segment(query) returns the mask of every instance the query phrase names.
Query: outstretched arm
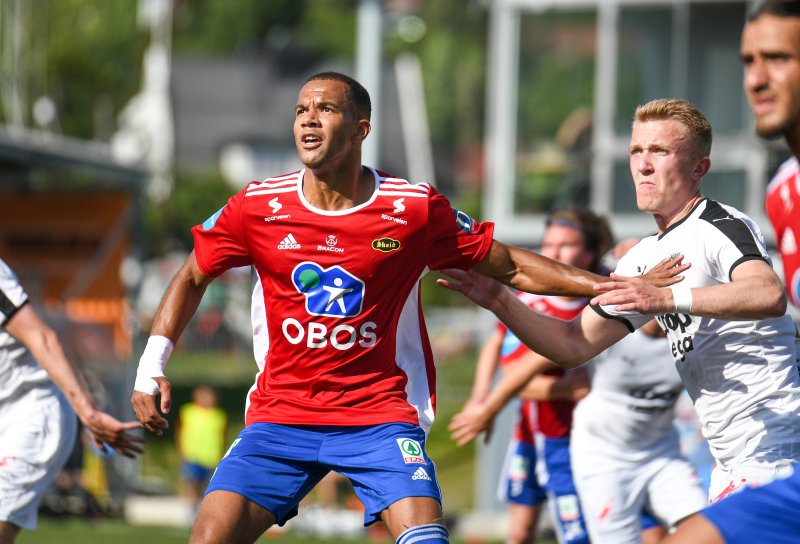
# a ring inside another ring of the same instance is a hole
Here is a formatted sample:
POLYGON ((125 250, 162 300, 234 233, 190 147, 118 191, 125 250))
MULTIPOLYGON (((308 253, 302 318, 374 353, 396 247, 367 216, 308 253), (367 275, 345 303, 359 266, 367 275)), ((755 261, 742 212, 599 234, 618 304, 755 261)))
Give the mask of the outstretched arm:
POLYGON ((178 340, 196 311, 208 286, 214 279, 204 275, 197 264, 193 251, 173 278, 164 295, 155 314, 150 339, 140 360, 135 389, 132 395, 131 402, 135 413, 146 429, 160 436, 168 426, 168 421, 160 414, 169 412, 171 405, 171 383, 164 377, 163 369, 169 356, 173 344, 178 340), (155 393, 161 394, 160 413, 155 404, 155 393))
POLYGON ((29 303, 17 311, 5 325, 6 330, 26 346, 37 361, 63 393, 81 421, 92 434, 96 444, 101 451, 107 451, 106 445, 111 447, 118 453, 130 457, 143 451, 139 445, 141 439, 125 432, 142 426, 137 422, 121 422, 110 415, 97 409, 88 389, 75 368, 68 359, 56 334, 48 325, 44 323, 29 303))
MULTIPOLYGON (((787 308, 787 299, 779 279, 772 269, 766 262, 759 260, 751 260, 742 263, 733 270, 730 283, 707 287, 690 289, 690 311, 681 312, 693 315, 734 320, 762 319, 783 316, 787 308)), ((592 300, 592 304, 616 305, 619 311, 636 311, 651 315, 676 312, 675 293, 672 289, 658 288, 648 284, 640 278, 630 278, 620 277, 612 274, 611 281, 597 286, 597 290, 603 293, 592 300)))
MULTIPOLYGON (((592 297, 598 293, 593 286, 609 281, 609 278, 555 261, 531 251, 507 245, 494 240, 487 256, 471 270, 495 279, 518 290, 539 294, 581 297, 592 297)), ((645 276, 647 283, 660 287, 672 285, 682 280, 681 273, 690 266, 682 264, 682 256, 674 259, 664 259, 656 272, 645 276)))
POLYGON ((436 280, 439 285, 458 292, 491 311, 526 345, 534 351, 546 358, 565 368, 572 368, 581 365, 626 335, 628 331, 625 325, 615 320, 608 320, 597 315, 592 309, 587 307, 580 315, 571 321, 566 321, 542 315, 534 311, 522 302, 504 287, 496 281, 471 271, 448 270, 442 272, 458 281, 436 280))

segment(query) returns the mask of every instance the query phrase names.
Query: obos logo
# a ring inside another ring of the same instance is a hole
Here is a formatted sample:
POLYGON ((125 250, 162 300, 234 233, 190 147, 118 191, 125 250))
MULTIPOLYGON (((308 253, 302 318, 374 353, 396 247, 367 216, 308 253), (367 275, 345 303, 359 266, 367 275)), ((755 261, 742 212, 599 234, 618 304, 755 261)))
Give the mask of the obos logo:
POLYGON ((296 266, 292 274, 292 281, 299 292, 304 294, 306 298, 306 308, 309 314, 321 316, 338 317, 356 316, 361 312, 364 294, 365 283, 339 266, 334 266, 328 269, 323 269, 318 264, 311 262, 303 262, 296 266))
MULTIPOLYGON (((357 316, 362 310, 365 288, 365 283, 339 266, 324 269, 318 264, 311 262, 302 262, 292 272, 292 281, 297 290, 305 296, 306 310, 310 315, 343 318, 357 316)), ((330 329, 325 323, 311 321, 304 323, 290 316, 282 322, 282 331, 288 342, 297 345, 304 341, 308 348, 324 348, 330 344, 333 348, 342 351, 352 348, 357 344, 364 348, 370 348, 377 343, 376 322, 368 321, 358 324, 342 323, 330 329)))
POLYGON ((454 213, 456 221, 458 225, 459 229, 469 233, 474 232, 475 226, 475 222, 470 216, 463 212, 457 209, 453 208, 454 213))

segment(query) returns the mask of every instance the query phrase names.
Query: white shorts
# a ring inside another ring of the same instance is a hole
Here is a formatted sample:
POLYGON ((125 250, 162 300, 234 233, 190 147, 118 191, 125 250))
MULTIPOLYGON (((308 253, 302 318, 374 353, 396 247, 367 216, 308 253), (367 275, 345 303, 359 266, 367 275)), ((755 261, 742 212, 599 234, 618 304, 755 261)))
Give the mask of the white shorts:
POLYGON ((778 461, 780 462, 766 463, 754 461, 744 462, 728 469, 723 468, 718 465, 712 469, 708 498, 708 504, 716 502, 737 491, 748 486, 761 486, 779 478, 783 478, 792 473, 795 461, 790 460, 778 461))
POLYGON ((691 464, 680 456, 658 457, 637 464, 613 462, 597 456, 597 451, 577 452, 573 447, 572 456, 573 475, 589 533, 592 542, 623 544, 641 542, 641 520, 643 510, 664 526, 671 527, 684 518, 702 509, 706 504, 706 494, 691 464))
POLYGON ((0 521, 9 522, 29 530, 36 529, 38 507, 45 492, 65 463, 73 448, 77 430, 77 419, 72 409, 60 391, 53 384, 35 387, 0 403, 0 504, 0 521))

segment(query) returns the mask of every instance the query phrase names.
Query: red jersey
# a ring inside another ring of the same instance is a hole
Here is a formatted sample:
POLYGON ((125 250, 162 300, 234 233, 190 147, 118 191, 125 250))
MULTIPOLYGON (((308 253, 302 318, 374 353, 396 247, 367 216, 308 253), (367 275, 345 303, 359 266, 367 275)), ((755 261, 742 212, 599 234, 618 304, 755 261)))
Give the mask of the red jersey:
MULTIPOLYGON (((515 438, 519 440, 532 440, 532 430, 537 429, 544 437, 555 438, 569 436, 575 402, 563 400, 536 401, 536 423, 531 422, 525 417, 532 411, 523 404, 520 411, 520 424, 515 432, 515 438), (527 424, 528 430, 521 428, 527 424)), ((522 292, 516 295, 536 312, 563 320, 571 320, 579 314, 588 303, 588 299, 577 299, 571 300, 522 292)), ((509 364, 530 350, 511 332, 503 324, 498 325, 505 334, 501 351, 500 365, 509 364)), ((555 368, 544 372, 545 374, 559 376, 564 374, 564 370, 560 368, 555 368)))
POLYGON ((765 204, 767 215, 772 225, 778 250, 782 261, 784 273, 784 279, 789 297, 796 306, 800 307, 800 252, 797 245, 800 240, 800 169, 797 158, 792 157, 783 163, 768 186, 765 204))
POLYGON ((396 422, 418 424, 427 430, 433 420, 435 408, 435 370, 420 305, 419 282, 428 269, 452 268, 469 269, 486 256, 492 243, 493 223, 479 223, 451 206, 447 199, 427 184, 414 185, 372 170, 377 187, 369 201, 347 210, 327 211, 314 208, 302 193, 303 171, 251 183, 204 223, 193 228, 197 262, 204 274, 214 277, 233 267, 253 265, 258 279, 253 310, 255 346, 268 346, 247 403, 246 425, 256 422, 325 425, 369 425, 396 422))

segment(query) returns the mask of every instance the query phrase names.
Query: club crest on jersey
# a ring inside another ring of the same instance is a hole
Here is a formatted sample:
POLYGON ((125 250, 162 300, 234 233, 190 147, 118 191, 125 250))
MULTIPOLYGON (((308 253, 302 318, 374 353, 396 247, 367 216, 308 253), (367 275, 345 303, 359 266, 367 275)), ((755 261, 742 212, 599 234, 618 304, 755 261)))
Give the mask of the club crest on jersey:
POLYGON ((403 457, 405 463, 409 464, 413 463, 426 465, 425 459, 424 459, 422 447, 418 441, 408 438, 397 438, 396 440, 403 457))
POLYGON ((386 237, 378 239, 372 241, 372 248, 378 251, 384 252, 388 252, 395 251, 400 249, 401 245, 400 241, 391 238, 386 237))
POLYGON ((310 262, 302 262, 296 266, 292 273, 292 281, 297 290, 305 296, 307 312, 312 315, 335 317, 349 317, 359 315, 362 309, 365 289, 365 283, 338 265, 325 269, 316 263, 310 262))
POLYGON ((456 222, 460 230, 470 233, 474 232, 475 228, 475 222, 470 216, 463 212, 453 207, 453 209, 455 216, 456 222))
POLYGON ((221 208, 211 216, 203 222, 202 226, 203 230, 211 230, 215 225, 219 217, 224 210, 225 206, 221 208))

